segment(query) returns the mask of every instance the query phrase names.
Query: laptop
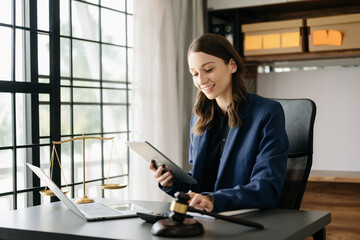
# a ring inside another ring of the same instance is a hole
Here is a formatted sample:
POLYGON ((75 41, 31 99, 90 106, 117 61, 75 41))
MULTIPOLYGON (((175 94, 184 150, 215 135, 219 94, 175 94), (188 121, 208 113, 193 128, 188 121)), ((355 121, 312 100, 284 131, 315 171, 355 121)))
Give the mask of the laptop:
POLYGON ((28 167, 43 181, 46 183, 46 184, 60 200, 64 205, 74 213, 83 219, 87 221, 95 221, 111 219, 125 218, 132 217, 136 217, 138 212, 149 212, 148 210, 141 207, 133 203, 126 203, 112 207, 106 205, 102 203, 100 203, 76 204, 65 195, 61 190, 45 173, 42 169, 31 164, 27 163, 28 167))

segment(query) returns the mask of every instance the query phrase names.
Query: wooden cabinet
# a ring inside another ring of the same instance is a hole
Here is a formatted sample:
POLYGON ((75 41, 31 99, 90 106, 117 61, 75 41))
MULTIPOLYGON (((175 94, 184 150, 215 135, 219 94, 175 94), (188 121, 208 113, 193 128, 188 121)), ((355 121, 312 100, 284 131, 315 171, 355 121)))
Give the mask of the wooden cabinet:
MULTIPOLYGON (((348 14, 360 13, 360 1, 356 0, 344 0, 340 1, 336 0, 305 0, 303 1, 280 1, 275 4, 261 5, 227 9, 209 9, 208 14, 208 32, 214 32, 229 36, 231 38, 236 49, 243 55, 243 36, 241 32, 241 25, 246 24, 253 23, 299 19, 303 19, 348 14)), ((246 64, 255 64, 264 62, 287 61, 341 58, 360 57, 360 49, 356 49, 336 51, 310 52, 308 44, 304 45, 304 52, 299 53, 249 56, 244 57, 246 64)), ((309 32, 306 26, 302 34, 308 35, 309 32)))

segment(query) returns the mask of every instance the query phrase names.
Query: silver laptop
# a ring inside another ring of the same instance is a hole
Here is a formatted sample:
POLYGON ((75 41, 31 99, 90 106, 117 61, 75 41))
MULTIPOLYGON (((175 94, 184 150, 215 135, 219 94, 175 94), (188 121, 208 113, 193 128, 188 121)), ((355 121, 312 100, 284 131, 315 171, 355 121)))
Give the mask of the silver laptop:
POLYGON ((136 212, 148 212, 147 210, 133 203, 126 203, 115 207, 117 208, 108 206, 102 203, 76 204, 65 195, 61 190, 45 173, 42 169, 31 164, 27 163, 28 167, 43 181, 46 183, 46 184, 60 200, 64 205, 77 215, 83 219, 87 221, 94 221, 119 218, 136 217, 136 212))

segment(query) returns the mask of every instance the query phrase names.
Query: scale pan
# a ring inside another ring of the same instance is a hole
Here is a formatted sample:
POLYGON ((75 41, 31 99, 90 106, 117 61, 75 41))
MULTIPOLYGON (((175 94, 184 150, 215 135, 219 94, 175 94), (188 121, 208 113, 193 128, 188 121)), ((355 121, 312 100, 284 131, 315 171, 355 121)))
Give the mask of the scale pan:
MULTIPOLYGON (((40 194, 46 196, 55 196, 55 195, 52 190, 48 189, 46 190, 44 190, 40 191, 40 194)), ((61 189, 64 194, 66 194, 70 191, 68 190, 61 189)))
POLYGON ((127 185, 125 184, 119 184, 116 183, 112 184, 103 184, 99 186, 103 189, 121 189, 127 187, 127 185))

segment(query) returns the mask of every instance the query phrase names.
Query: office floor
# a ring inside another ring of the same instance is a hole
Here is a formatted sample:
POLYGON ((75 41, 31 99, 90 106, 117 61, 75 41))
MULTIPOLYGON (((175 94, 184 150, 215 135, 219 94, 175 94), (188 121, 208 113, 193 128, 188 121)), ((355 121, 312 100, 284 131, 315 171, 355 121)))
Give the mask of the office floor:
POLYGON ((360 183, 344 183, 322 182, 308 182, 301 206, 301 210, 310 210, 331 211, 331 223, 326 228, 326 232, 327 240, 360 240, 360 229, 359 225, 360 221, 360 183))

